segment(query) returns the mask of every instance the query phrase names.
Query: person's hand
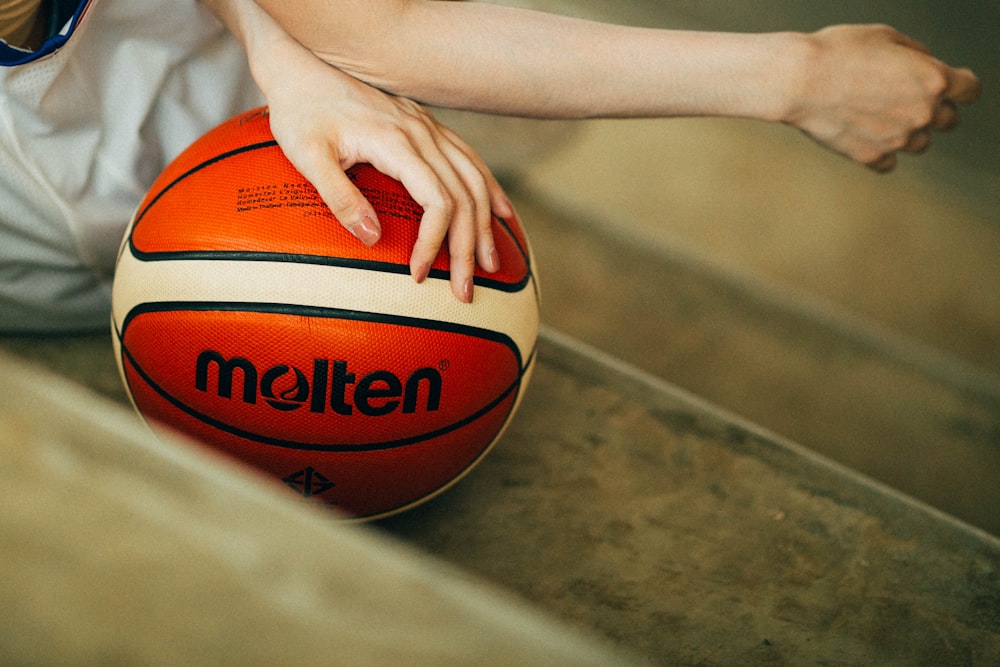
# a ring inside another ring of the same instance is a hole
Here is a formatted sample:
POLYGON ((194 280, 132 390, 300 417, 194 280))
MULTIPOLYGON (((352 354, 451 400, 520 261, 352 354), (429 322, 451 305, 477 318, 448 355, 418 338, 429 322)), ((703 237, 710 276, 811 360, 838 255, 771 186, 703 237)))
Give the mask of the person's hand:
POLYGON ((786 120, 826 147, 881 172, 893 170, 899 151, 919 153, 928 148, 932 140, 931 132, 952 129, 959 121, 958 104, 970 104, 978 98, 980 86, 978 78, 969 70, 949 67, 933 57, 925 47, 886 25, 867 26, 834 26, 810 35, 813 56, 804 62, 805 78, 799 100, 786 120))
POLYGON ((368 246, 377 242, 382 231, 374 209, 344 173, 347 168, 363 161, 401 182, 425 211, 410 262, 411 275, 420 283, 425 279, 443 243, 447 238, 452 292, 462 301, 471 302, 473 294, 473 274, 477 264, 490 273, 499 269, 499 261, 491 230, 492 212, 503 218, 514 214, 510 202, 484 162, 468 144, 438 122, 417 103, 379 91, 325 63, 285 35, 277 35, 266 52, 266 63, 257 58, 253 71, 269 104, 272 133, 288 158, 316 188, 340 223, 368 246))

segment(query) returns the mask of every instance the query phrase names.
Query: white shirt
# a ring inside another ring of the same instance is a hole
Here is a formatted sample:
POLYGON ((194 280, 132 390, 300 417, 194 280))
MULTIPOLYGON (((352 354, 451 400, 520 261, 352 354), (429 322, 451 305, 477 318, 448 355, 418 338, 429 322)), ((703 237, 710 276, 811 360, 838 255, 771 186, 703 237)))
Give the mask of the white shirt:
POLYGON ((0 331, 69 331, 107 327, 110 311, 110 284, 121 237, 141 196, 169 161, 204 132, 234 114, 263 102, 250 76, 243 50, 213 15, 195 0, 91 0, 69 40, 56 52, 25 64, 0 68, 0 331))

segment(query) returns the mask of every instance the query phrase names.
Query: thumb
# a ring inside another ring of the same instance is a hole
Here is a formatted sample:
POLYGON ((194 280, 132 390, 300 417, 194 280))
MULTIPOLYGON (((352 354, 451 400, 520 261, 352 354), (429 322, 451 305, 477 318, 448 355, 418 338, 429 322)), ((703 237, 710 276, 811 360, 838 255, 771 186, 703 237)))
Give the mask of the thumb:
POLYGON ((321 178, 311 179, 320 196, 343 227, 368 246, 374 245, 381 238, 381 228, 374 210, 370 203, 354 185, 344 171, 336 163, 328 165, 321 178))
POLYGON ((302 134, 286 130, 284 126, 276 123, 277 116, 271 114, 271 131, 287 158, 300 173, 315 187, 320 197, 343 227, 368 246, 374 245, 381 238, 381 228, 373 207, 347 176, 336 146, 326 138, 312 133, 302 134))

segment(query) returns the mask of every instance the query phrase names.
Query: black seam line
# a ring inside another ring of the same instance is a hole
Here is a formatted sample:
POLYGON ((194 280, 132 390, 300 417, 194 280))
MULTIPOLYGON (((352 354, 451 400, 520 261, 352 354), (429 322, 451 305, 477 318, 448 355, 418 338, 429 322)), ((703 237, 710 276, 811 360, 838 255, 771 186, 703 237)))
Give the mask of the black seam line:
POLYGON ((170 190, 176 185, 193 174, 218 162, 243 153, 278 146, 277 140, 269 140, 240 147, 217 155, 189 169, 162 188, 150 201, 145 207, 136 212, 128 233, 127 244, 123 243, 117 260, 119 263, 127 245, 134 256, 139 252, 133 240, 136 229, 151 208, 170 190))
POLYGON ((511 239, 512 239, 525 262, 530 272, 530 257, 526 248, 522 246, 518 237, 513 231, 508 222, 504 219, 498 216, 494 215, 493 218, 498 221, 501 226, 504 227, 511 239))
MULTIPOLYGON (((245 251, 177 251, 150 253, 139 251, 132 245, 132 253, 138 260, 148 262, 173 260, 178 261, 196 261, 203 260, 226 261, 250 261, 303 264, 355 269, 400 275, 410 275, 409 266, 390 262, 290 253, 276 253, 245 251)), ((530 265, 526 265, 527 270, 522 278, 516 282, 507 282, 486 276, 473 276, 474 285, 503 292, 514 293, 522 291, 531 280, 533 276, 530 265)), ((431 278, 446 280, 450 279, 450 271, 439 269, 432 269, 427 276, 431 278)))
MULTIPOLYGON (((161 189, 153 198, 137 215, 133 227, 132 233, 147 213, 163 196, 180 182, 201 170, 226 159, 245 153, 278 146, 277 140, 269 140, 240 147, 220 154, 206 160, 183 173, 161 189)), ((132 244, 130 233, 130 246, 132 244)))
POLYGON ((172 311, 218 312, 247 312, 347 320, 399 325, 413 328, 428 329, 483 339, 503 345, 510 350, 523 372, 523 358, 517 345, 511 337, 500 332, 475 326, 416 317, 337 308, 278 303, 240 302, 205 302, 165 301, 144 303, 132 308, 123 320, 119 337, 123 347, 127 329, 132 320, 143 314, 172 311))
MULTIPOLYGON (((528 364, 520 370, 517 379, 512 383, 492 401, 473 414, 463 419, 436 430, 397 440, 359 445, 331 444, 311 444, 268 437, 238 428, 204 414, 187 405, 166 392, 137 364, 128 349, 123 346, 122 350, 130 365, 154 391, 178 409, 201 422, 224 432, 244 439, 285 449, 339 453, 357 453, 395 449, 431 440, 460 429, 486 415, 506 399, 513 392, 519 391, 524 374, 534 358, 536 348, 530 353, 528 364)), ((512 415, 509 413, 498 428, 490 437, 484 447, 491 443, 512 415)))
MULTIPOLYGON (((145 253, 137 249, 132 239, 136 229, 150 209, 170 190, 180 182, 199 171, 226 159, 245 153, 267 148, 280 147, 274 139, 247 145, 222 153, 202 162, 183 173, 161 189, 136 216, 129 233, 128 245, 136 259, 151 261, 154 254, 160 255, 164 259, 175 259, 185 253, 145 253)), ((480 285, 503 291, 515 292, 521 290, 533 276, 534 272, 527 249, 523 247, 506 220, 497 216, 493 216, 506 230, 517 247, 526 265, 526 275, 512 290, 501 287, 508 284, 491 279, 474 277, 474 285, 480 285)), ((431 270, 429 277, 449 279, 451 272, 440 270, 431 270)), ((302 256, 276 253, 260 253, 260 255, 270 255, 276 257, 315 257, 307 255, 302 256)), ((409 270, 391 270, 374 267, 378 270, 395 273, 407 273, 409 270)), ((287 259, 270 259, 265 261, 300 261, 287 259)), ((225 259, 215 254, 211 254, 214 259, 225 259)), ((205 259, 204 254, 191 259, 205 259)), ((231 253, 235 255, 254 253, 231 253)), ((373 265, 386 263, 371 262, 373 265)), ((537 299, 537 283, 535 287, 537 299)), ((388 266, 400 266, 392 264, 388 266)))
POLYGON ((508 221, 498 216, 492 216, 503 226, 521 254, 526 267, 526 275, 519 288, 518 291, 530 280, 532 279, 536 304, 540 302, 540 294, 538 282, 534 280, 534 268, 532 264, 532 258, 527 247, 523 246, 518 237, 513 231, 508 221))

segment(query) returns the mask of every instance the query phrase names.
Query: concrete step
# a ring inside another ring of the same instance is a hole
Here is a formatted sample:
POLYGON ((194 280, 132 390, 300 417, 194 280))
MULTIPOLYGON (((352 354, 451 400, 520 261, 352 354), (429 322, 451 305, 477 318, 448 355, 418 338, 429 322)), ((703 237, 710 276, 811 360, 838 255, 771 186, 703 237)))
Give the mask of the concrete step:
POLYGON ((384 529, 514 590, 563 617, 595 625, 621 645, 664 665, 885 664, 935 665, 968 662, 986 665, 1000 659, 996 592, 1000 541, 699 399, 673 385, 551 330, 543 334, 536 377, 515 423, 478 474, 446 500, 386 522, 384 529))
MULTIPOLYGON (((0 407, 0 491, 6 510, 0 517, 0 643, 14 663, 87 664, 106 661, 166 664, 279 662, 291 653, 325 657, 344 664, 616 664, 601 639, 649 664, 759 665, 790 664, 995 664, 1000 658, 1000 541, 563 335, 544 331, 535 373, 519 412, 501 442, 468 477, 430 503, 366 529, 343 525, 291 498, 290 492, 183 442, 157 440, 129 410, 46 372, 0 356, 0 380, 8 391, 0 407)), ((117 377, 106 336, 20 343, 20 351, 107 392, 117 377)))
MULTIPOLYGON (((185 441, 158 438, 128 409, 47 370, 1 354, 0 379, 7 391, 0 406, 0 495, 4 509, 0 521, 0 640, 4 664, 145 664, 150 665, 283 664, 294 654, 346 665, 591 665, 628 664, 608 646, 540 613, 511 594, 401 543, 338 521, 339 514, 302 503, 290 490, 185 441)), ((75 340, 76 355, 91 347, 85 380, 104 389, 117 372, 108 365, 107 337, 75 340)), ((67 357, 43 355, 49 365, 67 357)))
POLYGON ((798 291, 987 370, 1000 374, 1000 273, 995 266, 1000 253, 1000 203, 974 198, 926 175, 905 159, 896 174, 883 177, 819 149, 787 128, 742 121, 685 119, 681 120, 595 121, 581 124, 570 142, 524 167, 521 183, 567 216, 583 218, 613 234, 669 254, 681 253, 727 270, 735 277, 773 284, 779 289, 798 291))
POLYGON ((807 294, 779 290, 770 284, 735 279, 725 271, 691 257, 638 244, 547 204, 535 191, 514 189, 516 204, 529 229, 541 277, 543 322, 642 368, 856 470, 873 477, 982 528, 1000 534, 1000 521, 993 510, 1000 502, 1000 381, 993 375, 833 308, 820 308, 807 294))

